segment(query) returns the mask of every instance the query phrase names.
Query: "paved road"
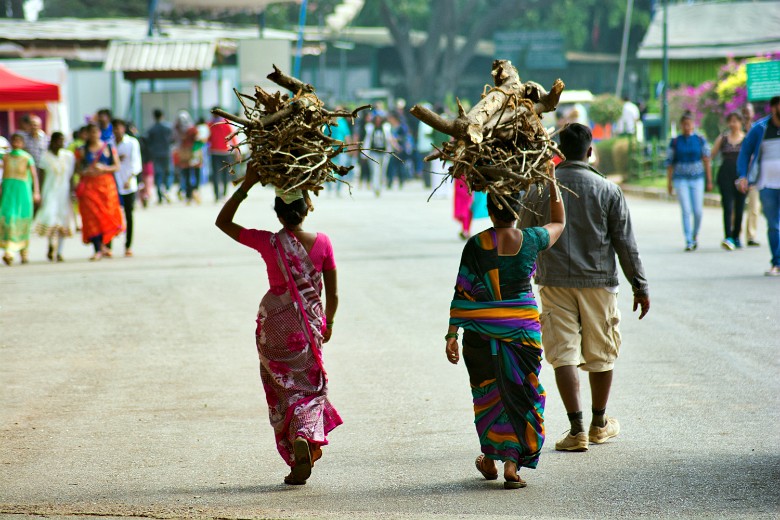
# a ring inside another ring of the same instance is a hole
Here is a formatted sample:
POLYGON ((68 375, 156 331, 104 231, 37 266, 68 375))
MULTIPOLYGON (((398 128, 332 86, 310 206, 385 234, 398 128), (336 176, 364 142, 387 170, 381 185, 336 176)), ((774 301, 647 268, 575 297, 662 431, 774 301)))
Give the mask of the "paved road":
MULTIPOLYGON (((221 236, 213 225, 217 205, 155 207, 138 213, 136 258, 87 263, 88 249, 73 240, 67 244, 65 265, 43 264, 45 245, 39 239, 32 246, 33 265, 0 269, 0 517, 23 515, 129 517, 306 518, 624 518, 628 517, 777 518, 780 513, 780 384, 778 380, 780 280, 761 276, 769 261, 766 248, 729 252, 720 250, 720 211, 707 208, 699 252, 684 253, 677 206, 664 202, 629 199, 651 286, 652 311, 641 323, 631 314, 628 290, 621 295, 624 343, 609 409, 624 427, 619 439, 582 454, 556 453, 551 446, 568 426, 549 365, 543 368, 542 381, 548 390, 547 440, 538 470, 522 472, 530 487, 513 492, 479 479, 472 463, 478 452, 465 367, 448 365, 442 353, 448 306, 461 247, 447 201, 427 199, 419 186, 401 193, 391 191, 378 200, 363 191, 351 198, 322 197, 307 227, 328 231, 337 250, 341 303, 333 339, 325 348, 332 400, 344 418, 308 486, 291 488, 280 484, 286 470, 275 451, 260 384, 253 336, 254 314, 267 283, 259 256, 221 236)), ((257 191, 242 207, 238 219, 249 226, 276 228, 270 191, 257 191)))

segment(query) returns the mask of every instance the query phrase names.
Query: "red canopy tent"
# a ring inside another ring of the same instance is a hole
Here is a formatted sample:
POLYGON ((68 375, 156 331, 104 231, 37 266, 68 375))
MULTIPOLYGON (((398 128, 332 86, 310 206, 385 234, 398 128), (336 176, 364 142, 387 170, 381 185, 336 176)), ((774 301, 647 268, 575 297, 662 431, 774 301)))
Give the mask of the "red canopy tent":
POLYGON ((38 81, 17 75, 2 65, 0 65, 0 110, 35 108, 45 108, 47 102, 60 102, 60 93, 58 85, 38 81))
MULTIPOLYGON (((0 65, 0 112, 8 112, 6 117, 0 117, 0 124, 1 130, 9 133, 15 131, 16 121, 15 112, 24 111, 47 114, 47 103, 60 102, 60 90, 58 85, 43 82, 17 75, 2 65, 0 65), (3 125, 2 119, 7 119, 3 125)), ((44 117, 44 122, 48 118, 44 117)))

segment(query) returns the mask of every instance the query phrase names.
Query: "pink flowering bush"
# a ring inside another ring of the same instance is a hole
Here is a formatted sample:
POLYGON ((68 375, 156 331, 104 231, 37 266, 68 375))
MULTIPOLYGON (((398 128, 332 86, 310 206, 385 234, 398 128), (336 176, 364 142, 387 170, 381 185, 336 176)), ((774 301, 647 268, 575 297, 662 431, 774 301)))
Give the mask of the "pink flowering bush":
MULTIPOLYGON (((670 119, 676 123, 686 110, 692 113, 697 127, 710 139, 714 139, 725 126, 726 117, 733 112, 740 112, 747 102, 747 60, 735 60, 730 58, 726 64, 719 70, 717 81, 707 81, 697 86, 690 86, 684 85, 669 92, 670 119)), ((769 113, 768 103, 754 103, 757 118, 769 113)), ((754 58, 749 61, 764 60, 780 60, 780 52, 754 58)))

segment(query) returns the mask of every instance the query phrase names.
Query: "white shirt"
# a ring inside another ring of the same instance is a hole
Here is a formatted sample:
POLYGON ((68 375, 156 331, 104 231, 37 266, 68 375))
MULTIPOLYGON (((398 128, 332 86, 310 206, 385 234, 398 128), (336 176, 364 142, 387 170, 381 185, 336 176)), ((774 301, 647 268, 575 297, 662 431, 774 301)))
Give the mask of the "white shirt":
POLYGON ((636 124, 640 117, 640 112, 638 106, 629 101, 623 103, 622 113, 620 119, 617 121, 615 129, 617 133, 628 134, 636 134, 636 124))
POLYGON ((140 145, 136 138, 126 134, 120 142, 116 144, 117 153, 120 161, 119 169, 114 173, 117 184, 117 188, 120 195, 124 195, 137 192, 138 188, 137 176, 142 172, 142 165, 140 145))

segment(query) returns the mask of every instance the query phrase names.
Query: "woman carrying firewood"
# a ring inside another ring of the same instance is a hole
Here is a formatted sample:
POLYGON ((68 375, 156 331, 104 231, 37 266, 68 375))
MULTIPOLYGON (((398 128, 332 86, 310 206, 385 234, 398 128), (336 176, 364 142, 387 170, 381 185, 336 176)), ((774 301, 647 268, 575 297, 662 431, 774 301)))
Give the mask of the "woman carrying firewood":
POLYGON ((270 421, 274 429, 278 450, 292 471, 283 479, 286 484, 303 485, 310 476, 314 462, 322 456, 321 447, 328 444, 327 434, 343 422, 327 396, 327 381, 322 359, 322 343, 329 341, 338 304, 336 267, 331 242, 325 234, 304 231, 302 225, 309 209, 309 199, 299 190, 288 192, 277 191, 274 208, 283 228, 276 232, 244 228, 233 221, 237 209, 251 188, 260 181, 256 163, 250 162, 243 183, 228 200, 217 217, 216 225, 231 238, 258 251, 266 264, 270 288, 261 301, 257 318, 256 341, 260 362, 261 378, 266 395, 270 421), (321 298, 323 282, 326 296, 324 307, 321 298))
POLYGON ((563 231, 565 224, 564 208, 551 173, 550 186, 552 195, 550 223, 542 227, 515 229, 515 220, 521 206, 517 196, 504 196, 506 204, 500 207, 489 196, 488 211, 494 226, 468 239, 463 251, 450 312, 449 328, 445 337, 447 360, 456 365, 459 359, 458 329, 464 328, 463 355, 469 375, 475 412, 475 422, 482 453, 476 460, 477 470, 488 480, 498 479, 495 460, 504 462, 504 488, 511 489, 526 487, 526 483, 518 474, 518 467, 536 468, 544 439, 543 419, 545 394, 538 378, 541 366, 541 328, 538 308, 531 289, 530 278, 534 271, 537 254, 553 245, 563 231))

